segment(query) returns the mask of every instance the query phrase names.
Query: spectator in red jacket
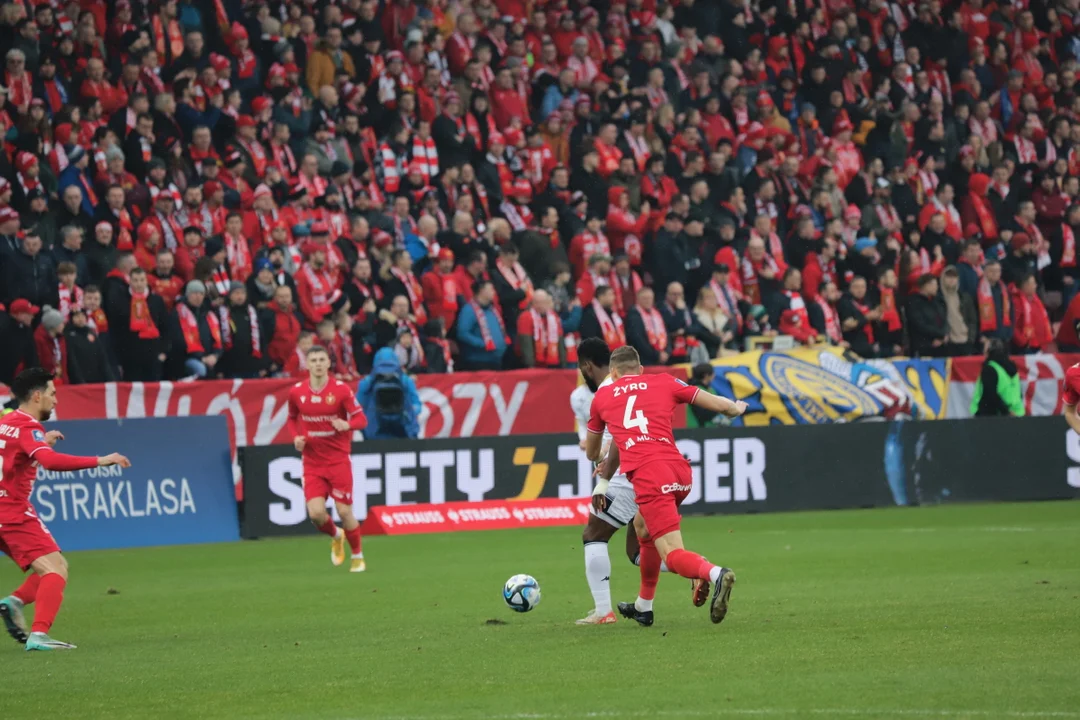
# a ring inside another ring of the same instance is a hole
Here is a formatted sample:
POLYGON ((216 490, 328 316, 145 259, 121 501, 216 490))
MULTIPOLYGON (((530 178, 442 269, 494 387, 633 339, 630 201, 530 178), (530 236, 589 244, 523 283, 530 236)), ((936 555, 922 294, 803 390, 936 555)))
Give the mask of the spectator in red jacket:
POLYGON ((817 332, 811 324, 806 304, 800 292, 802 288, 802 275, 798 269, 788 267, 783 276, 783 290, 778 300, 778 305, 774 315, 777 319, 779 333, 791 336, 802 345, 811 345, 820 340, 817 332))
POLYGON ((301 323, 294 304, 291 289, 287 286, 279 286, 275 292, 273 304, 270 309, 273 315, 273 329, 270 340, 267 346, 267 353, 276 368, 286 368, 289 364, 294 355, 301 332, 301 323))

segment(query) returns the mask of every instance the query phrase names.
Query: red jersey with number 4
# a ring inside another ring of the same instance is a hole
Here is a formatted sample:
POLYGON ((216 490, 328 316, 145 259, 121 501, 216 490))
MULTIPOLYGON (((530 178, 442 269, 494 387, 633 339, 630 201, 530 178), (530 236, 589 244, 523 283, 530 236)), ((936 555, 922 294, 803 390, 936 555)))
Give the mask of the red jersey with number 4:
POLYGON ((367 423, 364 413, 347 385, 332 377, 320 391, 313 390, 307 381, 298 383, 290 390, 288 404, 289 427, 293 437, 301 435, 307 439, 302 455, 305 465, 338 465, 350 462, 352 430, 363 430, 367 423), (336 418, 349 422, 351 428, 347 431, 337 431, 331 424, 336 418))
POLYGON ((676 447, 672 427, 673 413, 678 405, 691 403, 699 390, 665 373, 625 376, 611 384, 600 388, 592 400, 588 432, 602 434, 606 426, 619 448, 621 470, 628 475, 645 464, 656 461, 667 461, 675 463, 686 463, 685 459, 676 447))
POLYGON ((21 523, 36 516, 30 501, 38 466, 33 457, 40 450, 51 449, 46 440, 44 428, 41 423, 23 411, 16 411, 0 418, 0 525, 21 523))
POLYGON ((1069 368, 1066 372, 1063 385, 1063 395, 1062 399, 1063 405, 1075 405, 1080 404, 1080 364, 1076 364, 1069 368))

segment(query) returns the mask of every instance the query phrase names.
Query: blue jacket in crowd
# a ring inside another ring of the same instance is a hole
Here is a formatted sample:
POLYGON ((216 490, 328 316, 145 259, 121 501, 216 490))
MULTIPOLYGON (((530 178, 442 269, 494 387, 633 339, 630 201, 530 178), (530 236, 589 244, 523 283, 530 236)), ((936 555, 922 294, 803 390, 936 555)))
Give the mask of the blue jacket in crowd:
POLYGON ((473 303, 467 303, 461 310, 457 319, 457 335, 462 359, 465 365, 473 367, 480 365, 497 368, 501 365, 507 346, 506 339, 502 331, 498 314, 494 302, 482 310, 495 349, 490 350, 486 349, 484 337, 477 319, 473 303))

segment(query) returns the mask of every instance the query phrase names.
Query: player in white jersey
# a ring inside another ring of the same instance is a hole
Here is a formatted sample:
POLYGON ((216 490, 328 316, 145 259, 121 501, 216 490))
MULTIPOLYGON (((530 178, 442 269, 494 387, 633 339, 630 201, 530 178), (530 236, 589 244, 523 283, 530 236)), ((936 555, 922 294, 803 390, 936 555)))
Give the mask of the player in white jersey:
MULTIPOLYGON (((611 604, 610 584, 611 564, 608 548, 609 539, 622 527, 627 527, 626 540, 626 553, 631 562, 638 565, 640 552, 633 521, 638 510, 632 485, 625 475, 616 470, 610 479, 599 478, 592 496, 591 514, 582 536, 584 547, 586 576, 594 601, 594 609, 584 618, 577 621, 579 625, 616 623, 616 617, 611 604)), ((587 424, 593 395, 598 389, 612 382, 608 372, 610 350, 600 338, 588 338, 578 347, 578 365, 586 385, 575 390, 571 396, 571 405, 582 429, 587 424)), ((698 582, 694 582, 693 603, 700 606, 707 598, 707 585, 702 592, 698 582)), ((605 431, 603 439, 604 455, 611 440, 611 435, 605 431)))

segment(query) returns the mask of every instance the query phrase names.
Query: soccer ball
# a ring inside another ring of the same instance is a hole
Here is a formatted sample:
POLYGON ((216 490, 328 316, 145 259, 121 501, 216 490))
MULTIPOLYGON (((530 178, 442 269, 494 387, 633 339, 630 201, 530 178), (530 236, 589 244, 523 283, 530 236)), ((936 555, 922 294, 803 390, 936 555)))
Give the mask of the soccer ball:
POLYGON ((508 607, 517 612, 528 612, 537 606, 541 599, 541 592, 537 581, 532 577, 526 574, 517 574, 510 578, 504 585, 503 598, 508 607))

